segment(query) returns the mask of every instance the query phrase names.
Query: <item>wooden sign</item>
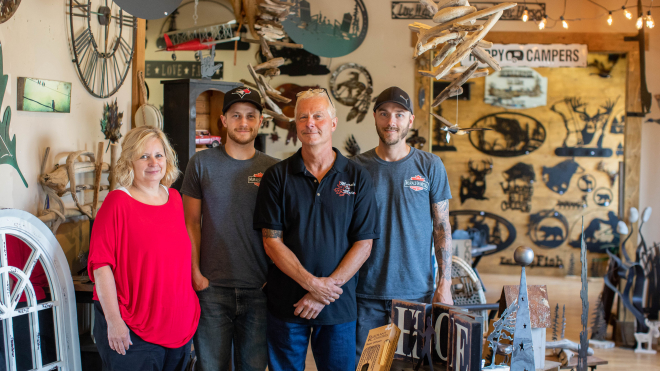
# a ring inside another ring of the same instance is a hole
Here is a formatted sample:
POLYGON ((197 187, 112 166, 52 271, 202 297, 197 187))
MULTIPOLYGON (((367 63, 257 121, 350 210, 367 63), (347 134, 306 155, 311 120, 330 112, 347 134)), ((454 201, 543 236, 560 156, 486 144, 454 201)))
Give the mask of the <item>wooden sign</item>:
POLYGON ((454 323, 453 333, 452 338, 456 340, 450 344, 454 347, 451 352, 454 360, 453 371, 480 371, 483 347, 483 320, 481 316, 473 316, 462 314, 456 314, 453 319, 454 323))
MULTIPOLYGON (((145 78, 182 79, 190 78, 195 79, 201 79, 201 65, 199 62, 187 61, 145 61, 145 78)), ((221 67, 216 70, 211 78, 213 80, 223 80, 223 67, 221 67)), ((218 62, 221 66, 224 62, 218 62)))
POLYGON ((439 303, 435 303, 433 306, 432 321, 436 334, 435 340, 433 346, 433 359, 434 363, 446 364, 448 357, 449 334, 451 326, 451 315, 456 312, 467 313, 467 310, 454 306, 439 303))
POLYGON ((392 300, 392 304, 391 323, 395 324, 401 331, 401 335, 398 340, 396 350, 394 355, 394 359, 407 360, 417 360, 422 351, 422 342, 417 330, 423 333, 425 329, 425 320, 426 316, 431 316, 432 310, 432 305, 423 303, 403 301, 399 300, 392 300))

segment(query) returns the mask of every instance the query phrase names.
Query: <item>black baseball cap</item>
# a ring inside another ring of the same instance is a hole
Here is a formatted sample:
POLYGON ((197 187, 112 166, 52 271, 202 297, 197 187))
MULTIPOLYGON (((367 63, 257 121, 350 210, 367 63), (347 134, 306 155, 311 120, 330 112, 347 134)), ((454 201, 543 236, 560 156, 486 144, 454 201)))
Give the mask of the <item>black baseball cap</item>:
POLYGON ((261 113, 263 111, 263 107, 261 103, 261 97, 258 91, 252 88, 243 86, 243 87, 234 88, 226 93, 225 94, 223 105, 223 112, 227 112, 231 105, 240 102, 245 102, 254 104, 261 113))
POLYGON ((411 100, 408 94, 403 90, 397 87, 390 87, 381 92, 377 98, 374 106, 373 110, 376 111, 378 107, 385 103, 390 102, 398 103, 413 114, 414 114, 411 100))

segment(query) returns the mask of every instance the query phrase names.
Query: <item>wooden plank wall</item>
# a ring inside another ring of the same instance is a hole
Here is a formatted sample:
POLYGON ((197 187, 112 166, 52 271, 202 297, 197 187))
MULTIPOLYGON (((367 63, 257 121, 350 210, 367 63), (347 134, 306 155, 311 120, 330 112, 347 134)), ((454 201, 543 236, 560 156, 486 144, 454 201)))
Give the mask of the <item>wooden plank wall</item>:
MULTIPOLYGON (((564 268, 533 268, 528 270, 530 274, 562 276, 567 273, 572 254, 577 274, 579 267, 579 250, 567 244, 579 238, 581 216, 585 217, 585 229, 594 218, 608 220, 609 211, 618 214, 618 181, 611 187, 607 174, 597 170, 598 163, 603 159, 607 169, 618 170, 618 163, 625 160, 626 168, 624 204, 626 215, 630 206, 638 207, 639 195, 639 168, 641 140, 641 118, 626 117, 625 135, 610 133, 611 122, 616 118, 619 122, 628 112, 639 112, 639 53, 635 42, 624 42, 622 34, 582 34, 538 33, 525 34, 492 32, 488 35, 487 40, 497 43, 587 43, 590 52, 620 52, 625 54, 612 71, 612 78, 606 79, 596 76, 596 68, 536 68, 541 75, 548 78, 548 106, 522 110, 508 110, 483 103, 485 78, 472 80, 471 101, 459 101, 458 124, 463 127, 468 127, 487 114, 506 111, 523 113, 539 120, 546 129, 546 140, 540 148, 528 155, 508 158, 489 156, 477 150, 470 142, 467 136, 452 136, 457 152, 433 152, 441 157, 447 168, 454 199, 450 203, 450 210, 480 210, 502 216, 515 226, 517 233, 516 241, 506 250, 483 258, 478 267, 481 272, 519 273, 519 267, 500 265, 501 257, 512 258, 513 250, 520 245, 531 246, 539 254, 562 260, 564 268), (579 97, 587 104, 587 113, 593 116, 601 105, 609 99, 614 100, 618 99, 608 123, 602 148, 611 148, 615 154, 608 158, 574 158, 583 170, 577 171, 592 175, 596 180, 597 188, 606 187, 612 191, 613 201, 608 207, 596 206, 592 193, 585 193, 576 188, 581 174, 573 175, 567 192, 561 195, 551 191, 545 184, 542 176, 543 166, 550 167, 572 158, 555 156, 554 149, 561 146, 566 134, 565 124, 558 114, 550 110, 551 104, 572 96, 579 97), (531 212, 527 213, 519 210, 502 211, 501 202, 508 199, 499 183, 506 181, 502 172, 519 162, 532 164, 536 175, 531 212), (553 209, 565 216, 569 224, 568 240, 558 247, 550 249, 536 246, 527 234, 531 214, 553 209), (483 166, 479 161, 493 159, 493 170, 486 178, 486 200, 468 199, 461 205, 460 196, 461 176, 466 177, 468 173, 468 162, 472 158, 476 165, 483 166), (557 201, 579 202, 585 194, 589 206, 585 209, 557 209, 557 201), (619 143, 624 144, 624 155, 616 156, 616 150, 619 143)), ((443 116, 454 123, 456 119, 456 99, 451 99, 442 104, 443 116)), ((605 255, 589 253, 589 259, 600 269, 600 273, 604 272, 605 255)), ((590 53, 590 60, 607 58, 607 54, 590 53)), ((609 232, 606 227, 602 227, 596 233, 606 239, 609 232)), ((634 250, 634 246, 629 242, 628 251, 634 250)), ((459 228, 463 229, 469 225, 459 223, 459 228)), ((422 84, 416 81, 416 87, 422 84)))

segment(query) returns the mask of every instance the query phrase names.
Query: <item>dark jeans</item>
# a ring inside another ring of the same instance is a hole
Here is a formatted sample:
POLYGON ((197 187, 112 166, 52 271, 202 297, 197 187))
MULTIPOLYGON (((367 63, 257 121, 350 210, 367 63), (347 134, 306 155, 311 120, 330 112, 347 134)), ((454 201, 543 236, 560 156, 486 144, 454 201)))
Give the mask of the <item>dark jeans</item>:
POLYGON ((318 371, 355 371, 353 352, 355 348, 355 331, 356 321, 335 325, 320 325, 314 326, 296 323, 284 322, 268 312, 268 365, 269 371, 303 371, 305 367, 305 362, 311 334, 311 346, 318 371))
POLYGON ((154 371, 184 371, 188 363, 191 350, 191 341, 179 348, 168 348, 145 341, 129 329, 132 343, 124 356, 111 349, 108 342, 107 323, 101 305, 99 301, 94 301, 95 314, 94 325, 94 336, 98 350, 102 360, 104 371, 131 371, 135 370, 154 371))
MULTIPOLYGON (((370 330, 376 328, 389 324, 391 320, 392 300, 368 299, 357 297, 357 310, 358 316, 356 332, 356 364, 358 364, 362 351, 370 330)), ((426 303, 430 303, 432 299, 432 295, 416 299, 404 299, 407 301, 426 303)))
POLYGON ((196 369, 202 371, 230 370, 231 350, 233 342, 234 350, 233 366, 236 371, 264 371, 267 364, 266 320, 266 294, 260 289, 245 289, 211 286, 197 293, 201 309, 200 321, 194 339, 195 351, 197 355, 196 369))

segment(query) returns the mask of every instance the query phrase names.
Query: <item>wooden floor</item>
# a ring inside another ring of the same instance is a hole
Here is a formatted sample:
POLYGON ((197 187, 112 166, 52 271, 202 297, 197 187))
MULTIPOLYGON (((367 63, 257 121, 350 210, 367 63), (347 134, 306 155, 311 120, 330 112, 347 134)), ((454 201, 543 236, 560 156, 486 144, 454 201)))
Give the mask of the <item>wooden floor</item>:
MULTIPOLYGON (((581 308, 580 292, 581 284, 579 277, 564 278, 533 276, 527 276, 528 285, 547 285, 550 304, 554 314, 555 305, 559 302, 560 308, 565 304, 567 322, 565 338, 579 342, 581 308)), ((609 371, 618 370, 635 371, 660 370, 660 354, 652 355, 634 353, 632 349, 618 347, 613 349, 595 349, 595 356, 608 360, 610 364, 596 367, 598 371, 609 371)), ((490 303, 495 302, 499 299, 503 285, 512 285, 519 284, 520 276, 483 274, 482 279, 485 285, 487 301, 490 303)), ((603 285, 603 279, 589 279, 589 294, 590 308, 593 308, 602 289, 603 285)), ((317 370, 310 348, 307 355, 306 370, 317 370)), ((551 330, 547 331, 549 341, 551 336, 551 330)))

